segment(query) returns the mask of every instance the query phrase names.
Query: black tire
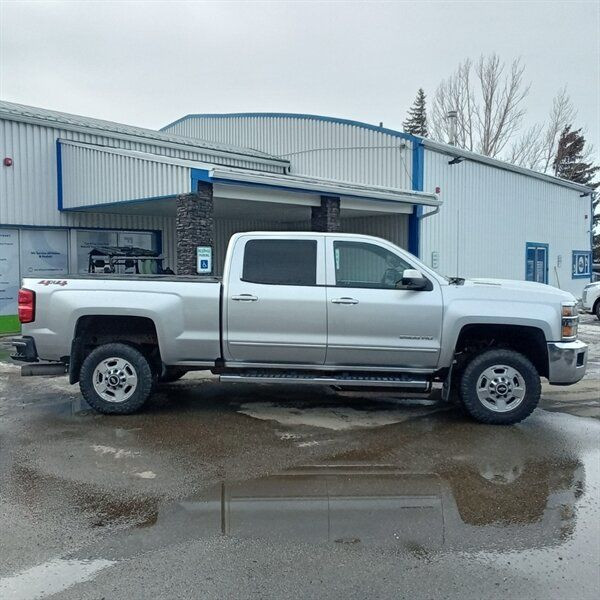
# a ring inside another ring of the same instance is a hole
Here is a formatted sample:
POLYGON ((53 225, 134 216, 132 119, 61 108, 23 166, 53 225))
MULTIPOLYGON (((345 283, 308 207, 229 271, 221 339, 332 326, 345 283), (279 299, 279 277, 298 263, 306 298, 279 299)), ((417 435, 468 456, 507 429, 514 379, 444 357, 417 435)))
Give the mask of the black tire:
POLYGON ((188 371, 187 369, 178 367, 166 367, 164 374, 160 375, 158 381, 160 383, 170 383, 178 380, 185 375, 188 371))
POLYGON ((594 307, 594 313, 597 319, 600 320, 600 300, 597 300, 594 307))
POLYGON ((527 357, 515 351, 507 349, 493 349, 484 352, 472 358, 465 368, 460 384, 460 391, 463 405, 468 413, 477 421, 488 424, 507 425, 519 422, 531 414, 538 404, 541 393, 541 384, 539 375, 535 367, 527 357), (487 369, 499 365, 510 367, 518 372, 525 384, 525 393, 520 403, 511 410, 509 405, 507 412, 498 412, 485 405, 480 399, 477 392, 477 387, 479 379, 487 369))
POLYGON ((151 395, 153 387, 153 374, 148 361, 142 353, 133 347, 122 343, 110 343, 95 348, 84 360, 81 367, 79 384, 82 395, 90 406, 97 411, 104 414, 129 414, 139 411, 151 395), (137 382, 130 396, 122 401, 109 401, 102 397, 96 390, 94 386, 94 371, 102 362, 110 358, 116 358, 126 360, 134 370, 137 377, 137 382))

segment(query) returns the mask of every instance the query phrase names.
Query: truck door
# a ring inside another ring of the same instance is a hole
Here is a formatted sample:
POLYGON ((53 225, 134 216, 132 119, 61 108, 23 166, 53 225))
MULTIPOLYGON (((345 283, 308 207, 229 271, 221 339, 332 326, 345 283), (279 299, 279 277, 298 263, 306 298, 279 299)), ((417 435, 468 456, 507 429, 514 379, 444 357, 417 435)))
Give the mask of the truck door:
POLYGON ((228 280, 225 286, 224 311, 224 350, 226 360, 237 362, 322 365, 325 359, 326 347, 326 298, 324 237, 319 235, 290 238, 289 234, 281 236, 249 237, 243 236, 237 239, 233 248, 228 280))
POLYGON ((439 359, 442 319, 442 298, 439 283, 432 278, 427 290, 396 290, 396 282, 400 281, 404 268, 416 268, 395 252, 393 246, 373 241, 356 241, 346 238, 327 238, 327 274, 328 346, 326 364, 335 365, 382 367, 435 368, 439 359))

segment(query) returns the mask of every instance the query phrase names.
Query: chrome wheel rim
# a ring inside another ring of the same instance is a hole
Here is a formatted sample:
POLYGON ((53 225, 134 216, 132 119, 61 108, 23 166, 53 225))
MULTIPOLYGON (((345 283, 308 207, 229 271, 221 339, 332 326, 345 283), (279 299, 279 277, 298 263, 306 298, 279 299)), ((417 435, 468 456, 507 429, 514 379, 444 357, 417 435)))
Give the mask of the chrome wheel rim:
POLYGON ((95 391, 103 400, 113 403, 121 403, 126 401, 133 395, 137 388, 138 382, 137 372, 131 363, 122 358, 114 357, 110 357, 99 363, 95 369, 93 375, 93 386, 95 391))
POLYGON ((518 407, 524 401, 526 390, 526 385, 523 377, 520 372, 511 366, 503 365, 494 365, 484 370, 477 380, 477 395, 481 403, 487 408, 495 412, 503 413, 511 411, 518 407))

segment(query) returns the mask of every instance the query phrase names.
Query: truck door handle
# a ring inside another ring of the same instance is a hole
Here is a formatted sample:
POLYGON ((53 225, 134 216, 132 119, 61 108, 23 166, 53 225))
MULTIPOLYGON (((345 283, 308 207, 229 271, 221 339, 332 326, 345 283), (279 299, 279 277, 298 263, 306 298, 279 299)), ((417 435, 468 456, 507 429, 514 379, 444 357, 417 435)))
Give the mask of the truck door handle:
POLYGON ((349 297, 342 297, 340 298, 335 298, 331 300, 332 303, 337 304, 345 304, 352 305, 360 303, 357 299, 349 297))
POLYGON ((235 295, 230 298, 234 301, 250 302, 254 302, 258 301, 258 297, 251 294, 242 294, 238 295, 235 295))

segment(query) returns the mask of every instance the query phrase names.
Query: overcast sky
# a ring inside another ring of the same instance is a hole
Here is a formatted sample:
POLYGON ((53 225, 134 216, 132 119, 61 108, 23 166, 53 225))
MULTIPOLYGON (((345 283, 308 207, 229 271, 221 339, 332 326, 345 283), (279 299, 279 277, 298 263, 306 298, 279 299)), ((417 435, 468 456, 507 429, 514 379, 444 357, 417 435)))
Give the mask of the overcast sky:
POLYGON ((99 2, 1 2, 0 93, 1 99, 158 129, 186 113, 201 112, 264 111, 312 113, 350 118, 399 129, 419 85, 432 95, 439 81, 451 73, 462 59, 496 51, 506 61, 520 55, 527 67, 526 75, 532 84, 528 105, 530 121, 544 120, 557 89, 566 84, 580 116, 576 126, 587 127, 589 139, 600 149, 600 2, 373 2, 113 2, 106 0, 99 2))

